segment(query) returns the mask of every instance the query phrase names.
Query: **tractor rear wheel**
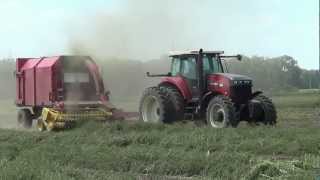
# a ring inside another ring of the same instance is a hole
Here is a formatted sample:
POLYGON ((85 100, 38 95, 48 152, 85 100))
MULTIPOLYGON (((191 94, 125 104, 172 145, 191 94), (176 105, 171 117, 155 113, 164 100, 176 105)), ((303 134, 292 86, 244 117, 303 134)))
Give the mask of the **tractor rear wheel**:
POLYGON ((139 114, 140 112, 140 118, 143 122, 162 123, 169 123, 173 121, 174 121, 175 114, 174 110, 174 106, 170 98, 169 92, 164 88, 154 87, 150 87, 145 90, 142 96, 140 103, 139 114))
POLYGON ((257 123, 262 123, 266 125, 274 125, 276 124, 277 114, 276 109, 273 103, 270 98, 269 98, 261 94, 252 99, 254 100, 252 101, 258 101, 260 104, 260 108, 261 106, 262 111, 261 115, 255 119, 253 120, 257 123))
POLYGON ((183 96, 181 94, 177 89, 173 87, 167 86, 162 88, 166 88, 169 94, 171 100, 174 106, 175 110, 175 119, 176 121, 183 120, 184 116, 184 109, 185 105, 183 96))
POLYGON ((238 121, 236 118, 235 113, 235 109, 232 102, 230 98, 227 97, 222 95, 218 95, 218 96, 212 98, 208 105, 206 115, 207 123, 214 128, 225 128, 230 126, 235 127, 238 125, 238 121))
POLYGON ((17 121, 18 119, 18 124, 20 127, 27 128, 31 128, 32 126, 32 121, 33 117, 29 109, 20 109, 18 112, 17 121))

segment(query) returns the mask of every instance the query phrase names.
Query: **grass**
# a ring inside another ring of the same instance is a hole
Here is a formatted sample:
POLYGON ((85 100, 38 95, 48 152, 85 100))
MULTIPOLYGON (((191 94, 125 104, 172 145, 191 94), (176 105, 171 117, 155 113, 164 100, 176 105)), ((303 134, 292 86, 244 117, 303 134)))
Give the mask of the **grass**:
POLYGON ((320 175, 320 133, 318 124, 319 94, 305 94, 297 93, 273 98, 277 106, 279 117, 279 125, 275 127, 258 127, 252 128, 245 126, 239 128, 219 129, 213 129, 206 127, 198 127, 191 123, 170 125, 135 123, 123 123, 118 122, 103 124, 92 122, 81 122, 73 130, 57 132, 49 132, 41 133, 34 131, 21 131, 5 129, 0 130, 0 179, 115 179, 249 179, 314 179, 320 175))
POLYGON ((303 128, 312 127, 320 127, 320 92, 312 93, 307 92, 303 93, 291 93, 273 97, 273 100, 277 107, 278 115, 279 126, 288 127, 305 127, 303 128))
POLYGON ((207 178, 216 177, 223 179, 237 179, 237 177, 245 177, 255 179, 263 174, 272 177, 298 178, 302 176, 312 178, 317 174, 320 167, 320 141, 318 128, 268 128, 264 127, 215 130, 195 127, 189 124, 178 124, 174 126, 163 125, 114 123, 101 126, 93 122, 88 122, 70 131, 51 133, 23 132, 7 130, 0 131, 0 179, 103 179, 107 177, 118 178, 136 177, 143 174, 147 174, 155 176, 207 178))

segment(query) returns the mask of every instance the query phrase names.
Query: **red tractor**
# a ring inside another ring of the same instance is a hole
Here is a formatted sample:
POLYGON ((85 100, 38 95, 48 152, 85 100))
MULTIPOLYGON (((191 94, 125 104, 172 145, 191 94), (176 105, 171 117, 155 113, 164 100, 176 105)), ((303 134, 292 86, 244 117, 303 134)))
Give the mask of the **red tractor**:
POLYGON ((171 73, 160 75, 153 75, 146 73, 150 77, 163 77, 158 86, 147 88, 144 92, 141 99, 139 111, 141 120, 145 122, 157 122, 168 123, 179 120, 188 119, 206 119, 207 124, 215 128, 236 127, 240 121, 246 121, 252 124, 256 124, 275 125, 277 117, 275 106, 269 98, 263 95, 261 91, 252 92, 252 79, 246 76, 226 73, 222 63, 222 59, 233 58, 241 59, 241 55, 233 56, 224 56, 222 51, 203 51, 201 48, 200 51, 191 51, 174 53, 170 55, 172 61, 171 66, 171 73))

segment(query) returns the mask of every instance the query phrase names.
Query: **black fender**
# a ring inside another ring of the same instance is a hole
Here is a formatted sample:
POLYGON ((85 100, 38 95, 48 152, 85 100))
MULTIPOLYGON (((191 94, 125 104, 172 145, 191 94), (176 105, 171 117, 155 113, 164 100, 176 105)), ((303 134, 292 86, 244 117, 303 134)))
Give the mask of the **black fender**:
POLYGON ((160 82, 162 83, 158 84, 158 87, 169 87, 177 89, 180 93, 184 99, 185 101, 187 99, 185 93, 180 89, 182 88, 180 88, 174 84, 169 82, 160 82))
POLYGON ((200 101, 200 109, 204 110, 206 109, 208 104, 212 98, 218 95, 219 95, 221 94, 217 93, 209 91, 210 92, 208 92, 205 94, 203 96, 200 101))
POLYGON ((263 93, 262 91, 257 91, 253 93, 252 92, 250 99, 250 100, 263 93))
MULTIPOLYGON (((214 96, 217 94, 215 93, 214 93, 210 91, 208 92, 207 93, 203 95, 202 100, 202 101, 209 98, 210 96, 214 96)), ((210 99, 211 99, 211 98, 210 97, 210 99)))

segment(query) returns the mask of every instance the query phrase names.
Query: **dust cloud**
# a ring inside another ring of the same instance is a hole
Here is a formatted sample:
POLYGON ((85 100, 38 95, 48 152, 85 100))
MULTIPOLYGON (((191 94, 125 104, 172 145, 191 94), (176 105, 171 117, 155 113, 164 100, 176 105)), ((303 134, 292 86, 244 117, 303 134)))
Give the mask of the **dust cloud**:
POLYGON ((69 38, 71 53, 88 54, 95 57, 104 58, 115 57, 125 59, 149 60, 155 58, 157 58, 171 50, 192 49, 199 48, 208 34, 203 32, 204 26, 199 23, 199 18, 205 16, 204 12, 208 10, 208 1, 174 0, 163 0, 159 1, 141 0, 129 0, 124 2, 119 10, 112 12, 98 12, 96 15, 82 19, 81 23, 73 23, 72 31, 69 38))
POLYGON ((0 128, 15 128, 17 124, 16 117, 16 109, 17 109, 14 103, 15 97, 15 77, 13 73, 15 68, 15 61, 12 59, 4 59, 0 61, 0 84, 1 82, 0 91, 0 128))
POLYGON ((122 3, 120 8, 114 11, 102 11, 90 17, 83 18, 80 23, 72 22, 70 25, 69 45, 70 51, 74 54, 89 55, 96 59, 102 70, 103 78, 107 87, 111 92, 111 100, 116 103, 120 99, 125 105, 130 104, 129 110, 137 110, 139 99, 143 91, 146 87, 153 86, 159 82, 159 78, 147 78, 145 72, 160 73, 169 73, 170 61, 167 56, 168 52, 172 50, 176 50, 195 49, 203 47, 209 36, 212 36, 212 30, 206 30, 208 23, 214 23, 207 20, 211 17, 205 17, 211 10, 209 1, 179 0, 159 0, 155 1, 145 0, 127 0, 122 3))

